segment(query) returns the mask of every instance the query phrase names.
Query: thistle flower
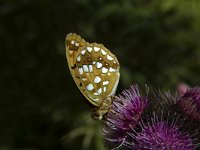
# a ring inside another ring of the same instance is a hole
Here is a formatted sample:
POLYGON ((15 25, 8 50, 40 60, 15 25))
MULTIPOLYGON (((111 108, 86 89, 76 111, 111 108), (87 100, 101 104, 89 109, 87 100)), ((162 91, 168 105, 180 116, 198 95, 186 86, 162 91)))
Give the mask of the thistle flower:
POLYGON ((142 129, 141 132, 134 134, 132 134, 133 140, 134 138, 135 144, 133 145, 133 149, 142 150, 152 149, 153 150, 161 149, 168 150, 194 150, 195 148, 194 140, 191 135, 186 133, 182 133, 177 125, 168 123, 169 122, 161 121, 159 122, 155 121, 151 123, 149 123, 146 125, 142 125, 142 129))
POLYGON ((182 111, 188 115, 192 118, 198 121, 200 121, 200 87, 195 87, 190 89, 179 99, 178 104, 178 105, 182 110, 182 111))
POLYGON ((141 97, 137 86, 135 85, 136 86, 131 86, 131 88, 122 92, 122 95, 116 96, 113 102, 113 104, 110 111, 108 112, 107 117, 105 124, 106 124, 103 130, 104 131, 105 139, 109 142, 111 147, 112 143, 116 147, 117 143, 119 147, 123 145, 126 145, 127 137, 129 136, 128 134, 132 129, 136 127, 147 105, 147 98, 145 97, 141 97))

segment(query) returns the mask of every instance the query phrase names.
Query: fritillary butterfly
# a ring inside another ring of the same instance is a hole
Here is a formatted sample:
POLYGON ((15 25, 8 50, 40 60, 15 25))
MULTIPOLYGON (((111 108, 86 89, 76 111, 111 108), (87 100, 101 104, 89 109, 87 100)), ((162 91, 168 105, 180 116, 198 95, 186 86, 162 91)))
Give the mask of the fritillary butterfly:
POLYGON ((74 33, 71 33, 67 35, 65 43, 66 43, 66 54, 70 71, 75 82, 81 92, 89 102, 93 108, 93 112, 92 114, 93 118, 100 120, 103 118, 108 111, 110 109, 120 76, 119 69, 120 68, 119 63, 115 55, 110 52, 107 48, 105 48, 103 44, 91 43, 86 42, 82 37, 74 33))

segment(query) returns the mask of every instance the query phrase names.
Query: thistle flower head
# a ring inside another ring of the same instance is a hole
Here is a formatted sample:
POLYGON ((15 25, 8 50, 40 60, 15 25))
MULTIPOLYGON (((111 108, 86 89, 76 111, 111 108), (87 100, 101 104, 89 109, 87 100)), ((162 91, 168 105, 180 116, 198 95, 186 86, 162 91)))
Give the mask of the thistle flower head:
POLYGON ((200 87, 195 87, 190 89, 179 99, 178 104, 178 105, 182 110, 182 111, 188 115, 192 118, 198 121, 200 121, 200 87))
POLYGON ((142 131, 133 136, 135 141, 136 141, 134 146, 133 144, 133 148, 135 149, 142 150, 152 149, 153 150, 161 149, 168 150, 191 150, 195 149, 195 144, 193 144, 193 140, 190 134, 182 133, 176 125, 170 124, 167 122, 161 121, 159 122, 155 122, 152 124, 145 125, 142 127, 142 131))
POLYGON ((106 122, 106 126, 105 126, 103 131, 104 131, 105 138, 107 141, 119 143, 119 145, 125 142, 128 135, 127 133, 131 131, 138 123, 147 105, 147 98, 145 97, 141 97, 137 86, 136 85, 134 86, 130 86, 132 87, 128 90, 123 91, 122 95, 115 97, 113 104, 110 111, 108 112, 106 122))

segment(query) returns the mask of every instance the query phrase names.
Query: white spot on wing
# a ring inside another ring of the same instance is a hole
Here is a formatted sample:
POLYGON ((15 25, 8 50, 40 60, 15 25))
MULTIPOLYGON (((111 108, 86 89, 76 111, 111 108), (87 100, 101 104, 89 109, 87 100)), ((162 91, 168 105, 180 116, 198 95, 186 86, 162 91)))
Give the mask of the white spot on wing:
POLYGON ((114 58, 109 55, 107 55, 107 59, 110 60, 114 60, 112 59, 114 58))
POLYGON ((77 57, 77 61, 80 62, 81 60, 81 56, 80 55, 77 57))
POLYGON ((79 72, 82 76, 83 73, 83 69, 81 68, 79 68, 79 72))
POLYGON ((102 63, 98 62, 97 63, 97 68, 101 68, 102 67, 102 63))
POLYGON ((107 89, 104 85, 103 90, 105 93, 107 89))
POLYGON ((99 95, 102 93, 102 88, 99 88, 97 92, 99 95))
POLYGON ((94 87, 92 84, 88 84, 86 88, 87 88, 87 90, 91 91, 95 88, 94 87))
POLYGON ((108 54, 102 49, 101 48, 101 53, 104 55, 108 54))
POLYGON ((110 72, 115 72, 116 70, 115 68, 114 70, 111 66, 109 69, 110 72))
POLYGON ((88 72, 89 70, 88 71, 88 66, 87 65, 83 65, 83 68, 84 72, 88 72))
POLYGON ((101 49, 98 47, 94 47, 94 51, 97 52, 101 49))
POLYGON ((103 85, 108 85, 109 83, 109 81, 105 81, 104 80, 103 85))
POLYGON ((95 83, 99 83, 101 80, 102 79, 98 76, 96 76, 94 80, 95 83))
POLYGON ((92 50, 92 48, 91 47, 87 47, 88 52, 91 52, 92 50))
POLYGON ((72 39, 71 44, 75 44, 75 40, 74 42, 72 39))
POLYGON ((85 49, 81 51, 81 54, 84 55, 86 51, 85 49))
POLYGON ((102 69, 102 73, 107 73, 108 71, 108 69, 104 67, 102 69))
POLYGON ((96 96, 100 94, 98 92, 94 92, 95 97, 96 96))
POLYGON ((92 72, 93 72, 93 66, 91 65, 89 65, 89 71, 92 72))
POLYGON ((77 42, 76 41, 75 46, 79 46, 79 43, 77 42))
POLYGON ((83 81, 86 81, 86 78, 82 78, 83 81))
POLYGON ((96 64, 96 61, 93 61, 93 64, 96 64))

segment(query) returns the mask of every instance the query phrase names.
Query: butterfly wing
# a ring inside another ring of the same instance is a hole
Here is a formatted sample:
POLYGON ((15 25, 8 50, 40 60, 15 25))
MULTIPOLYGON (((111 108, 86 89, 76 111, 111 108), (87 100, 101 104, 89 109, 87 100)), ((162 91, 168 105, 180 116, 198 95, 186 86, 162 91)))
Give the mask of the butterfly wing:
POLYGON ((86 97, 86 96, 80 87, 81 82, 80 81, 79 75, 76 70, 76 65, 77 67, 76 60, 77 55, 79 52, 79 48, 87 44, 87 42, 80 36, 74 33, 69 33, 66 37, 65 43, 66 47, 66 55, 68 63, 69 68, 72 76, 77 86, 84 96, 86 97))
POLYGON ((79 89, 89 102, 95 106, 100 106, 105 98, 114 95, 117 87, 120 75, 119 72, 119 63, 116 57, 106 48, 101 44, 94 43, 90 44, 78 35, 73 33, 71 33, 67 35, 66 40, 66 54, 70 71, 75 82, 79 89))
POLYGON ((76 63, 77 65, 75 70, 75 74, 79 77, 80 81, 80 89, 89 101, 91 103, 96 106, 100 106, 105 98, 114 95, 117 87, 120 75, 119 72, 119 63, 116 57, 106 48, 101 44, 93 43, 89 44, 84 45, 86 46, 80 47, 80 48, 76 58, 76 63))

